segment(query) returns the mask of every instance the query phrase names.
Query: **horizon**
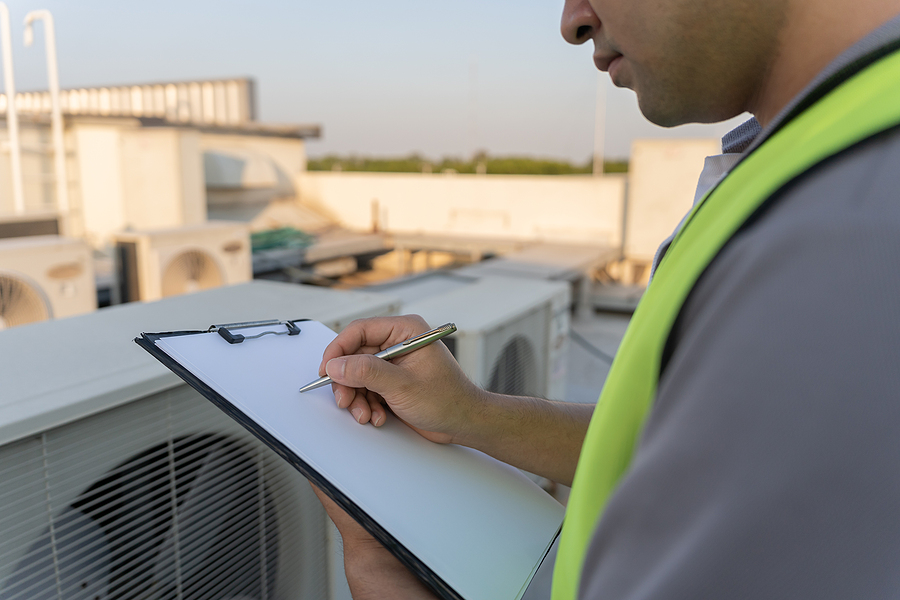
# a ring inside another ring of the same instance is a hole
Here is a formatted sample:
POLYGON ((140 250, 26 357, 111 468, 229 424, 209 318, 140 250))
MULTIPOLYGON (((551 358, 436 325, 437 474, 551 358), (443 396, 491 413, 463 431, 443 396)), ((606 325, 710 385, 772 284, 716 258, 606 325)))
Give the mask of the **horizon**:
MULTIPOLYGON (((450 6, 395 0, 374 6, 360 0, 324 5, 311 1, 217 2, 203 0, 180 4, 171 0, 123 5, 106 0, 96 0, 76 5, 59 0, 9 2, 17 92, 47 89, 43 26, 37 23, 32 48, 23 48, 21 23, 28 11, 46 7, 53 14, 56 28, 60 84, 64 88, 248 76, 256 83, 257 116, 260 121, 320 124, 323 138, 307 142, 307 152, 313 159, 331 154, 382 157, 421 155, 431 158, 470 156, 482 151, 494 156, 523 156, 580 163, 593 155, 598 74, 591 61, 592 46, 573 47, 564 42, 558 30, 562 3, 541 1, 462 0, 450 6)), ((652 137, 720 137, 741 118, 724 125, 689 125, 665 131, 641 117, 633 92, 615 88, 604 73, 600 84, 608 97, 604 155, 611 159, 628 158, 632 139, 652 137)))

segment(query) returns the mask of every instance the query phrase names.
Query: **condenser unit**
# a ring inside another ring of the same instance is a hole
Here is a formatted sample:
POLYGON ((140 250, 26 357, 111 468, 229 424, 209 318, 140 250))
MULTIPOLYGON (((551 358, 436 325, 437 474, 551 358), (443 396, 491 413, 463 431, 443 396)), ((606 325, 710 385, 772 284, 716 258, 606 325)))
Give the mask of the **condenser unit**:
POLYGON ((84 242, 55 236, 34 236, 0 240, 0 329, 56 318, 61 318, 90 312, 98 308, 91 250, 84 242))
POLYGON ((44 323, 0 335, 0 356, 4 356, 4 391, 0 398, 0 600, 86 599, 348 600, 337 535, 305 479, 247 431, 141 350, 131 339, 139 332, 204 328, 210 324, 271 318, 315 318, 334 328, 358 317, 395 314, 400 304, 383 296, 268 282, 255 282, 151 303, 114 306, 79 319, 44 323))
MULTIPOLYGON (((569 287, 566 283, 493 276, 470 280, 454 276, 451 285, 429 287, 445 291, 404 303, 401 312, 421 315, 433 327, 451 321, 456 323, 459 332, 445 340, 464 371, 477 384, 488 390, 511 395, 528 395, 560 400, 565 398, 565 363, 569 324, 569 287)), ((383 293, 403 295, 403 290, 380 285, 379 290, 383 293)), ((424 288, 420 282, 410 281, 419 294, 424 288)))
POLYGON ((126 232, 113 236, 118 250, 121 273, 123 301, 148 301, 248 281, 252 278, 252 266, 249 228, 246 224, 226 222, 209 222, 203 224, 163 230, 126 232))
POLYGON ((13 238, 30 236, 55 235, 60 234, 59 215, 51 212, 29 213, 21 215, 0 215, 0 238, 13 238))

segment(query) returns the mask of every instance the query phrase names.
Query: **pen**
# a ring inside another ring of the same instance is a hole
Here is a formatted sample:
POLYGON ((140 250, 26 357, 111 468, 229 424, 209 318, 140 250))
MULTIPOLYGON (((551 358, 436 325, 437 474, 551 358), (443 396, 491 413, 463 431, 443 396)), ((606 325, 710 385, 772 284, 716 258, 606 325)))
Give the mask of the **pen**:
MULTIPOLYGON (((457 329, 454 323, 448 323, 388 348, 373 355, 386 360, 390 360, 398 357, 428 345, 438 340, 455 332, 457 329)), ((332 382, 332 379, 326 375, 300 388, 299 392, 301 393, 321 387, 332 382)))

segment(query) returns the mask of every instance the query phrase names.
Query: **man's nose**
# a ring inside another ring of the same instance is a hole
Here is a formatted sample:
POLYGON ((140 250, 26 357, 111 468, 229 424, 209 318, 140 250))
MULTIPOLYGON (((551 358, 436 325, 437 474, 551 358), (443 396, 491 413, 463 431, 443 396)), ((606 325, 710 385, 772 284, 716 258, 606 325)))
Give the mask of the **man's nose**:
POLYGON ((569 43, 579 45, 592 38, 601 25, 600 21, 588 0, 566 0, 561 21, 561 32, 564 39, 569 43))

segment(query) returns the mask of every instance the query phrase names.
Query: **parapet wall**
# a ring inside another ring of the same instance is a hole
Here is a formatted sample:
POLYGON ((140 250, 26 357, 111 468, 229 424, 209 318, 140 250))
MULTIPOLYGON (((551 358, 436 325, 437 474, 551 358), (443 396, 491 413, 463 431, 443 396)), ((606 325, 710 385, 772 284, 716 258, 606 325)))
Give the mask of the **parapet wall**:
POLYGON ((328 213, 345 226, 359 230, 380 230, 392 233, 408 233, 442 235, 464 235, 561 242, 602 244, 621 247, 626 180, 623 175, 589 176, 549 176, 308 172, 297 175, 296 188, 301 201, 328 213))

